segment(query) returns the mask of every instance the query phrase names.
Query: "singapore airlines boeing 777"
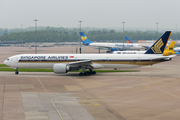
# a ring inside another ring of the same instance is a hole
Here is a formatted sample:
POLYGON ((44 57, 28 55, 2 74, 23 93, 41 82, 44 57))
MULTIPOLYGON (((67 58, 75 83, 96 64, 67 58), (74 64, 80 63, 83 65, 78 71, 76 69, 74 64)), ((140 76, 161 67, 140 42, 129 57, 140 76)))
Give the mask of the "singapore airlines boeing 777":
POLYGON ((94 74, 96 73, 92 70, 94 69, 107 68, 127 68, 138 67, 147 65, 151 65, 162 62, 172 60, 170 59, 174 56, 164 56, 162 55, 164 51, 166 45, 170 37, 171 33, 171 31, 167 31, 143 54, 22 54, 9 57, 8 59, 4 61, 5 64, 9 66, 14 68, 16 70, 15 74, 18 74, 18 68, 53 68, 55 74, 56 73, 66 73, 69 71, 75 71, 81 69, 83 72, 79 74, 81 75, 85 75, 94 74), (86 69, 90 69, 90 72, 87 72, 86 69))

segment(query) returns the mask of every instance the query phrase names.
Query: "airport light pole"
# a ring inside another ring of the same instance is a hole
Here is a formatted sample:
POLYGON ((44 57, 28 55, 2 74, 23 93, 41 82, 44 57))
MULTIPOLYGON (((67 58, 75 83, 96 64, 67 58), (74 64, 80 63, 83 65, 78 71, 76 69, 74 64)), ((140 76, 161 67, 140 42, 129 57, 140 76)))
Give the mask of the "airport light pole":
POLYGON ((125 22, 121 22, 123 23, 123 34, 124 32, 124 26, 125 22))
POLYGON ((157 23, 157 35, 158 33, 158 25, 159 23, 157 21, 156 25, 157 23))
POLYGON ((58 25, 58 43, 59 41, 59 23, 58 25))
POLYGON ((176 26, 176 41, 177 39, 177 24, 176 26))
POLYGON ((21 28, 22 30, 21 35, 21 39, 23 43, 23 24, 21 24, 21 28))
POLYGON ((37 21, 39 20, 35 19, 34 22, 35 20, 35 54, 37 54, 37 21))
POLYGON ((124 26, 125 22, 123 20, 122 24, 123 22, 123 51, 124 49, 124 26))
MULTIPOLYGON (((80 49, 80 55, 81 53, 81 37, 80 40, 80 46, 79 51, 80 49)), ((83 21, 79 20, 81 21, 77 21, 80 23, 80 33, 81 31, 81 22, 83 21)))

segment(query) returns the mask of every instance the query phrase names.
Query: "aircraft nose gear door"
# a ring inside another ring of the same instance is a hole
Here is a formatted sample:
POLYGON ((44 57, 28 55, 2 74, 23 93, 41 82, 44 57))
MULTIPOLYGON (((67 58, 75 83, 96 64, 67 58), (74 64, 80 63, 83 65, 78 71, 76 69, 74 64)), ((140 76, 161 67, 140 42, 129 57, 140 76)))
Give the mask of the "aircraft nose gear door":
MULTIPOLYGON (((19 59, 18 57, 14 57, 16 58, 14 59, 15 63, 18 63, 19 59)), ((18 69, 19 68, 15 68, 15 74, 19 74, 18 69)))

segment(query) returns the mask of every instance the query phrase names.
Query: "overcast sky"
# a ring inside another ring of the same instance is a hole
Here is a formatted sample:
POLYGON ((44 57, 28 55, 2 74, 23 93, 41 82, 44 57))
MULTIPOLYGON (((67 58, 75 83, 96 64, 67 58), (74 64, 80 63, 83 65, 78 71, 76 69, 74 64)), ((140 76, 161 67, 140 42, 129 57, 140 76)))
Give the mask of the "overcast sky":
POLYGON ((129 27, 134 28, 154 28, 156 31, 157 21, 159 28, 168 28, 175 29, 177 25, 180 29, 180 14, 179 16, 180 8, 180 0, 0 0, 0 28, 20 28, 22 23, 24 28, 31 27, 29 26, 34 26, 34 19, 38 19, 38 26, 48 26, 57 27, 58 25, 62 27, 78 27, 78 21, 82 19, 82 27, 98 27, 102 28, 113 27, 122 28, 122 22, 125 21, 125 29, 129 27))

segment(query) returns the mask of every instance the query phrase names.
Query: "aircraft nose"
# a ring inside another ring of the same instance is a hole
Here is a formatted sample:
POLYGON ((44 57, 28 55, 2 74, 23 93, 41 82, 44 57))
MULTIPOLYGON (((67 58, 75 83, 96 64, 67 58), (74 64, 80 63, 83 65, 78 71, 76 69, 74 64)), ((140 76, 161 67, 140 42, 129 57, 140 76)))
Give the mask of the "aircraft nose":
POLYGON ((5 59, 4 64, 7 64, 7 60, 6 61, 5 59))
POLYGON ((4 64, 9 66, 9 63, 7 59, 6 61, 5 59, 4 64))

